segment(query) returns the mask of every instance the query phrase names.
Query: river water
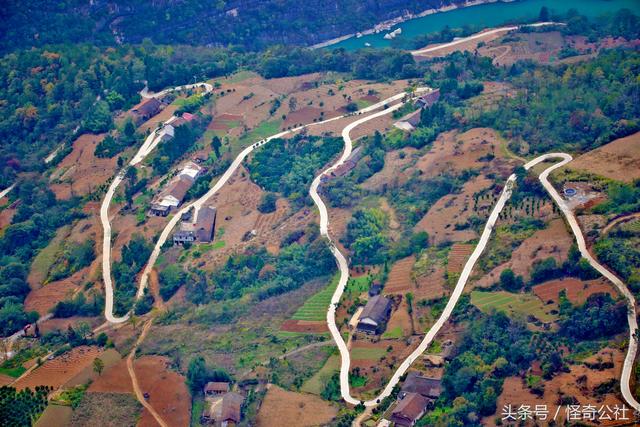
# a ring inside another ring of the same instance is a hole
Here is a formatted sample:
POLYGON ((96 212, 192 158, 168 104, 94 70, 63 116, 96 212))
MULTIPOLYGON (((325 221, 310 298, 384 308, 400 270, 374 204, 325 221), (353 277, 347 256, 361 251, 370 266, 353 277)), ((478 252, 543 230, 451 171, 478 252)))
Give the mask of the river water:
MULTIPOLYGON (((595 17, 608 13, 614 12, 622 8, 627 8, 640 15, 640 0, 521 0, 516 2, 486 4, 457 9, 450 11, 438 13, 410 20, 395 26, 391 30, 402 28, 402 38, 409 40, 419 35, 441 31, 447 26, 457 28, 467 25, 485 28, 500 26, 508 22, 538 18, 541 7, 546 6, 552 13, 564 13, 570 9, 577 9, 579 13, 591 17, 595 17)), ((391 42, 383 38, 387 31, 381 33, 368 35, 359 38, 353 37, 336 44, 329 46, 329 48, 344 48, 348 50, 353 50, 363 48, 367 42, 373 47, 381 48, 390 46, 391 42)))

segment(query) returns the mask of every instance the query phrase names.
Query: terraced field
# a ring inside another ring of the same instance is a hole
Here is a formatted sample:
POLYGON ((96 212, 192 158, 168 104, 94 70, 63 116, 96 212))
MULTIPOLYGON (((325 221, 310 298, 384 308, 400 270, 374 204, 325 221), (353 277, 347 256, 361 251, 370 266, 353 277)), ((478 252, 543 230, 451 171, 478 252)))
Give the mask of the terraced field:
POLYGON ((555 307, 544 306, 540 299, 530 294, 518 294, 501 291, 495 292, 472 291, 471 296, 471 303, 484 312, 488 312, 493 309, 507 313, 509 315, 516 315, 527 316, 532 315, 543 322, 553 322, 557 317, 549 311, 555 307))
POLYGON ((463 267, 469 257, 473 251, 475 245, 467 244, 457 243, 452 246, 448 256, 447 271, 450 273, 458 273, 462 272, 463 267))
POLYGON ((328 358, 324 366, 303 384, 300 391, 313 394, 320 395, 326 384, 334 373, 339 372, 340 366, 340 359, 339 355, 335 354, 328 358))
POLYGON ((305 302, 304 305, 297 310, 292 317, 294 320, 313 321, 324 321, 326 317, 326 312, 338 282, 338 277, 337 275, 332 278, 330 283, 326 288, 314 295, 305 302))
POLYGON ((90 366, 94 359, 103 352, 99 347, 79 346, 51 360, 46 361, 39 367, 27 375, 16 382, 15 387, 19 390, 26 388, 34 388, 39 385, 46 385, 57 388, 63 385, 82 371, 88 366, 90 366))

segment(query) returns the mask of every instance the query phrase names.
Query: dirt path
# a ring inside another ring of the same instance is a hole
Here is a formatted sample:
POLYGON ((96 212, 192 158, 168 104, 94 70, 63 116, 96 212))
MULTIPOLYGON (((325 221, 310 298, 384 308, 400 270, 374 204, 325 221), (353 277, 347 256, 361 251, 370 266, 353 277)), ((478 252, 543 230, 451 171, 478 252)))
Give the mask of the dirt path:
POLYGON ((137 399, 152 415, 161 427, 168 427, 168 424, 164 421, 160 415, 147 401, 144 396, 144 394, 140 388, 133 364, 134 362, 136 351, 139 345, 145 338, 153 322, 153 317, 144 324, 144 325, 141 333, 135 345, 131 350, 127 358, 127 369, 131 378, 133 389, 137 399))
POLYGON ((532 24, 496 28, 491 30, 485 31, 466 37, 455 40, 454 41, 413 51, 410 53, 415 56, 419 56, 427 53, 431 53, 468 42, 477 39, 481 39, 490 35, 509 32, 510 31, 517 30, 524 27, 539 27, 553 25, 564 25, 563 23, 553 22, 541 22, 532 24))
POLYGON ((617 225, 631 220, 636 218, 640 218, 640 212, 635 212, 637 213, 634 213, 622 216, 615 219, 604 227, 601 233, 602 236, 608 234, 611 229, 617 225))

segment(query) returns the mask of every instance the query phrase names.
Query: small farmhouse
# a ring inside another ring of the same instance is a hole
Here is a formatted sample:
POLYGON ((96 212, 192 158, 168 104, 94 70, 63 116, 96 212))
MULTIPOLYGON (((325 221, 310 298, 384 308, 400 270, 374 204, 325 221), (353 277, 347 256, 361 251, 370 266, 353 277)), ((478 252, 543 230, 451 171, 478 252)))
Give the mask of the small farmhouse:
POLYGON ((205 403, 207 403, 201 417, 201 424, 208 425, 213 425, 222 427, 226 427, 232 425, 236 425, 241 421, 242 411, 242 406, 244 402, 244 396, 233 392, 229 392, 213 398, 205 403))
POLYGON ((404 382, 399 395, 401 397, 413 393, 419 394, 426 398, 434 400, 438 398, 442 392, 441 380, 438 379, 425 377, 420 375, 416 372, 410 372, 404 382))
POLYGON ((174 233, 173 238, 174 243, 181 244, 194 242, 205 243, 212 242, 215 228, 216 215, 217 211, 215 207, 206 206, 208 207, 201 207, 198 211, 195 223, 187 222, 182 222, 180 225, 180 229, 174 233))
POLYGON ((332 173, 332 176, 337 177, 342 177, 348 174, 356 166, 358 162, 362 157, 363 153, 362 150, 362 146, 358 146, 360 147, 355 148, 343 163, 336 168, 332 173))
POLYGON ((175 128, 171 125, 165 125, 160 132, 160 138, 161 142, 166 142, 174 138, 175 134, 175 128))
POLYGON ((230 392, 230 384, 227 382, 208 382, 204 388, 204 393, 206 397, 216 396, 230 392))
POLYGON ((154 98, 150 98, 132 110, 130 115, 137 126, 143 123, 158 114, 162 109, 163 105, 158 99, 154 98))
POLYGON ((429 404, 429 400, 417 393, 409 393, 402 398, 394 410, 392 411, 391 420, 396 426, 413 427, 416 423, 425 413, 429 404))
POLYGON ((425 108, 431 107, 434 103, 438 101, 440 97, 440 92, 439 88, 429 92, 417 98, 415 102, 416 107, 425 108))
POLYGON ((192 161, 186 163, 177 176, 173 178, 154 200, 149 211, 149 215, 161 216, 165 217, 170 213, 171 209, 179 206, 182 202, 187 193, 195 181, 202 174, 202 168, 192 161))
POLYGON ((358 330, 370 334, 378 334, 384 331, 391 311, 391 301, 382 295, 376 295, 369 300, 365 306, 358 322, 358 330))

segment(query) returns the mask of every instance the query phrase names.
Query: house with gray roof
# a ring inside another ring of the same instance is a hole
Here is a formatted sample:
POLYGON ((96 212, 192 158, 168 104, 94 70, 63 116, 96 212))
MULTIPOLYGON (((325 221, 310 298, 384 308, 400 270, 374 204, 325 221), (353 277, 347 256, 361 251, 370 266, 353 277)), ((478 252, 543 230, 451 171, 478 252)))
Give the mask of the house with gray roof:
POLYGON ((368 334, 379 334, 384 331, 391 312, 391 301, 383 295, 374 295, 366 304, 360 316, 357 329, 368 334))

